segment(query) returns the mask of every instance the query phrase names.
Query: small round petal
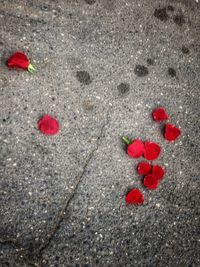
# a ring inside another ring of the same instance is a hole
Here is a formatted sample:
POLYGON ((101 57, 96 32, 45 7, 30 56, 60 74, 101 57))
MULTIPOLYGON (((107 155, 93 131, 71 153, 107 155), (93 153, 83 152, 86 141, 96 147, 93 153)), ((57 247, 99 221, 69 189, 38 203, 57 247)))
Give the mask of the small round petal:
POLYGON ((147 162, 140 162, 138 165, 137 169, 138 173, 138 174, 142 175, 146 175, 150 173, 151 173, 151 169, 152 169, 151 165, 147 162))
POLYGON ((154 160, 158 158, 160 154, 161 150, 160 146, 156 143, 149 141, 147 142, 145 142, 145 148, 144 157, 148 160, 154 160))
POLYGON ((125 198, 126 203, 129 204, 141 205, 144 201, 144 197, 140 190, 136 189, 133 189, 129 192, 128 192, 125 198))
POLYGON ((144 152, 144 145, 142 141, 138 139, 134 140, 131 144, 128 145, 127 149, 127 153, 130 157, 134 158, 138 158, 142 156, 143 156, 144 152))
POLYGON ((153 175, 151 174, 149 174, 145 176, 143 182, 144 186, 148 188, 150 190, 155 190, 157 188, 158 184, 159 183, 157 178, 153 175))
POLYGON ((169 141, 173 141, 177 139, 181 134, 180 128, 179 130, 176 126, 175 126, 171 124, 170 125, 169 123, 165 125, 165 129, 164 138, 169 141))
POLYGON ((42 117, 38 122, 38 127, 41 132, 46 135, 54 135, 58 133, 59 129, 59 124, 57 120, 49 115, 46 115, 42 117))
POLYGON ((10 68, 18 68, 25 69, 27 70, 30 63, 30 62, 26 55, 22 52, 17 52, 13 54, 7 61, 7 66, 10 68))
POLYGON ((154 165, 152 168, 152 174, 159 180, 161 180, 164 176, 165 175, 165 171, 162 167, 158 165, 154 165))
POLYGON ((167 120, 169 118, 164 108, 160 107, 154 110, 152 115, 154 120, 154 121, 161 122, 164 120, 167 120))

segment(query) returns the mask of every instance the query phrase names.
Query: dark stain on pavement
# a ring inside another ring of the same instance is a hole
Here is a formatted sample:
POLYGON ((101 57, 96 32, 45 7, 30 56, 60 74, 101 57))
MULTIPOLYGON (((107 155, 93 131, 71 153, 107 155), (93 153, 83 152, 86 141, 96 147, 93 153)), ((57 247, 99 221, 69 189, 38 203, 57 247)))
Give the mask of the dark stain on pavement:
POLYGON ((173 78, 176 77, 176 70, 173 68, 169 67, 168 70, 168 75, 173 78))
POLYGON ((90 5, 92 5, 97 1, 95 0, 85 0, 86 3, 90 5))
POLYGON ((77 71, 77 72, 76 76, 78 81, 83 84, 85 85, 89 85, 92 81, 90 75, 87 71, 77 71))
POLYGON ((149 72, 147 67, 143 65, 136 65, 135 70, 134 68, 134 72, 138 77, 142 77, 147 76, 149 72))
POLYGON ((189 54, 190 50, 189 52, 189 48, 183 45, 181 49, 182 53, 185 54, 189 54))
POLYGON ((151 58, 147 58, 147 64, 150 65, 154 65, 155 61, 155 60, 151 58))
POLYGON ((174 12, 174 7, 172 5, 168 5, 167 8, 167 10, 172 12, 173 10, 174 12))
POLYGON ((166 22, 169 18, 168 14, 167 13, 167 9, 165 8, 161 8, 159 9, 155 9, 154 14, 155 17, 164 22, 166 22))
POLYGON ((183 14, 179 14, 177 15, 173 18, 173 19, 175 23, 176 24, 181 27, 181 25, 182 27, 185 22, 185 20, 183 14))
POLYGON ((120 83, 117 87, 118 91, 120 96, 123 96, 128 94, 130 90, 130 85, 127 83, 120 83))

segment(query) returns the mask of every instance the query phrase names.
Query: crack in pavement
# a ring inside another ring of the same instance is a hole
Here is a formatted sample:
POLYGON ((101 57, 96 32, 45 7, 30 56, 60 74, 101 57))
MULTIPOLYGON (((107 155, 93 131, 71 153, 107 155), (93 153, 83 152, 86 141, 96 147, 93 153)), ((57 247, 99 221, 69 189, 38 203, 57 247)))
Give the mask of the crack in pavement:
POLYGON ((75 179, 76 181, 73 192, 65 199, 64 203, 60 212, 54 225, 47 236, 47 238, 45 242, 37 249, 33 252, 31 253, 32 257, 29 253, 25 253, 17 239, 0 239, 0 244, 10 244, 16 248, 21 249, 20 253, 25 255, 23 255, 24 260, 29 264, 33 266, 41 267, 42 265, 42 253, 48 246, 56 233, 60 227, 61 223, 64 219, 65 213, 70 203, 74 197, 78 188, 78 187, 81 182, 87 168, 96 151, 97 151, 100 145, 100 141, 104 133, 105 126, 106 127, 109 123, 109 112, 107 112, 106 117, 106 121, 102 126, 100 130, 100 132, 97 138, 95 146, 90 153, 85 162, 82 172, 77 175, 75 179), (35 261, 29 259, 34 257, 35 261))

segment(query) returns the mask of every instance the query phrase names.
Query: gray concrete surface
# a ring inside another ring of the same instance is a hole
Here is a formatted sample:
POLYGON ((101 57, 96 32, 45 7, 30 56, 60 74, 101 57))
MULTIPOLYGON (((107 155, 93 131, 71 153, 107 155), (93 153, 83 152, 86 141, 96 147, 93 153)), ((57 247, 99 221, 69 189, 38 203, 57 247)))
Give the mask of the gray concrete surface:
POLYGON ((200 242, 199 151, 200 138, 199 129, 200 124, 199 75, 200 52, 199 48, 200 26, 198 1, 188 0, 147 1, 143 0, 75 0, 57 1, 1 0, 0 5, 0 102, 1 117, 0 122, 1 205, 0 248, 0 266, 27 267, 31 266, 54 267, 136 267, 193 267, 200 266, 200 242), (143 187, 135 169, 139 160, 133 160, 126 155, 120 139, 121 135, 159 142, 162 148, 161 156, 157 162, 166 167, 166 175, 156 191, 150 192, 143 187), (173 144, 168 143, 163 139, 161 126, 152 121, 151 116, 152 109, 159 105, 165 106, 170 116, 170 121, 181 128, 183 136, 173 144), (20 71, 9 71, 5 65, 5 61, 14 50, 25 50, 39 71, 34 75, 20 71), (56 137, 48 137, 38 133, 36 121, 47 112, 59 119, 62 128, 56 137), (137 187, 144 193, 145 203, 142 207, 126 206, 123 198, 130 187, 137 187))

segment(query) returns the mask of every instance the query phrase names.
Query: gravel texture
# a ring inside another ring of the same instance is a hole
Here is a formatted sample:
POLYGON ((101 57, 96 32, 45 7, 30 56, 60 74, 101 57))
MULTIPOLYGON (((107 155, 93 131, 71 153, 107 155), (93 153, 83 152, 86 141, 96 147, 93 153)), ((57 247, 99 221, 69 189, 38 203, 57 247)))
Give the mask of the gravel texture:
POLYGON ((199 85, 200 59, 199 41, 200 37, 199 1, 189 0, 146 1, 142 0, 63 0, 57 1, 1 0, 0 5, 0 49, 1 53, 0 70, 0 108, 1 112, 0 123, 0 219, 0 266, 27 267, 35 266, 44 267, 193 267, 200 266, 200 238, 199 155, 200 135, 199 131, 200 103, 199 85), (148 191, 141 185, 142 178, 136 174, 136 166, 142 159, 135 160, 128 157, 120 138, 125 135, 133 139, 151 140, 160 144, 162 149, 161 155, 156 162, 166 168, 166 176, 155 191, 148 191), (152 121, 151 112, 156 106, 165 106, 172 122, 182 130, 182 136, 172 144, 163 139, 163 126, 152 121), (5 64, 6 59, 16 50, 24 50, 38 70, 34 76, 24 71, 8 70, 5 64), (37 128, 37 121, 45 114, 50 114, 58 119, 61 127, 59 134, 52 137, 42 135, 37 128), (126 206, 124 199, 127 191, 134 187, 138 188, 144 193, 145 203, 141 206, 126 206))

